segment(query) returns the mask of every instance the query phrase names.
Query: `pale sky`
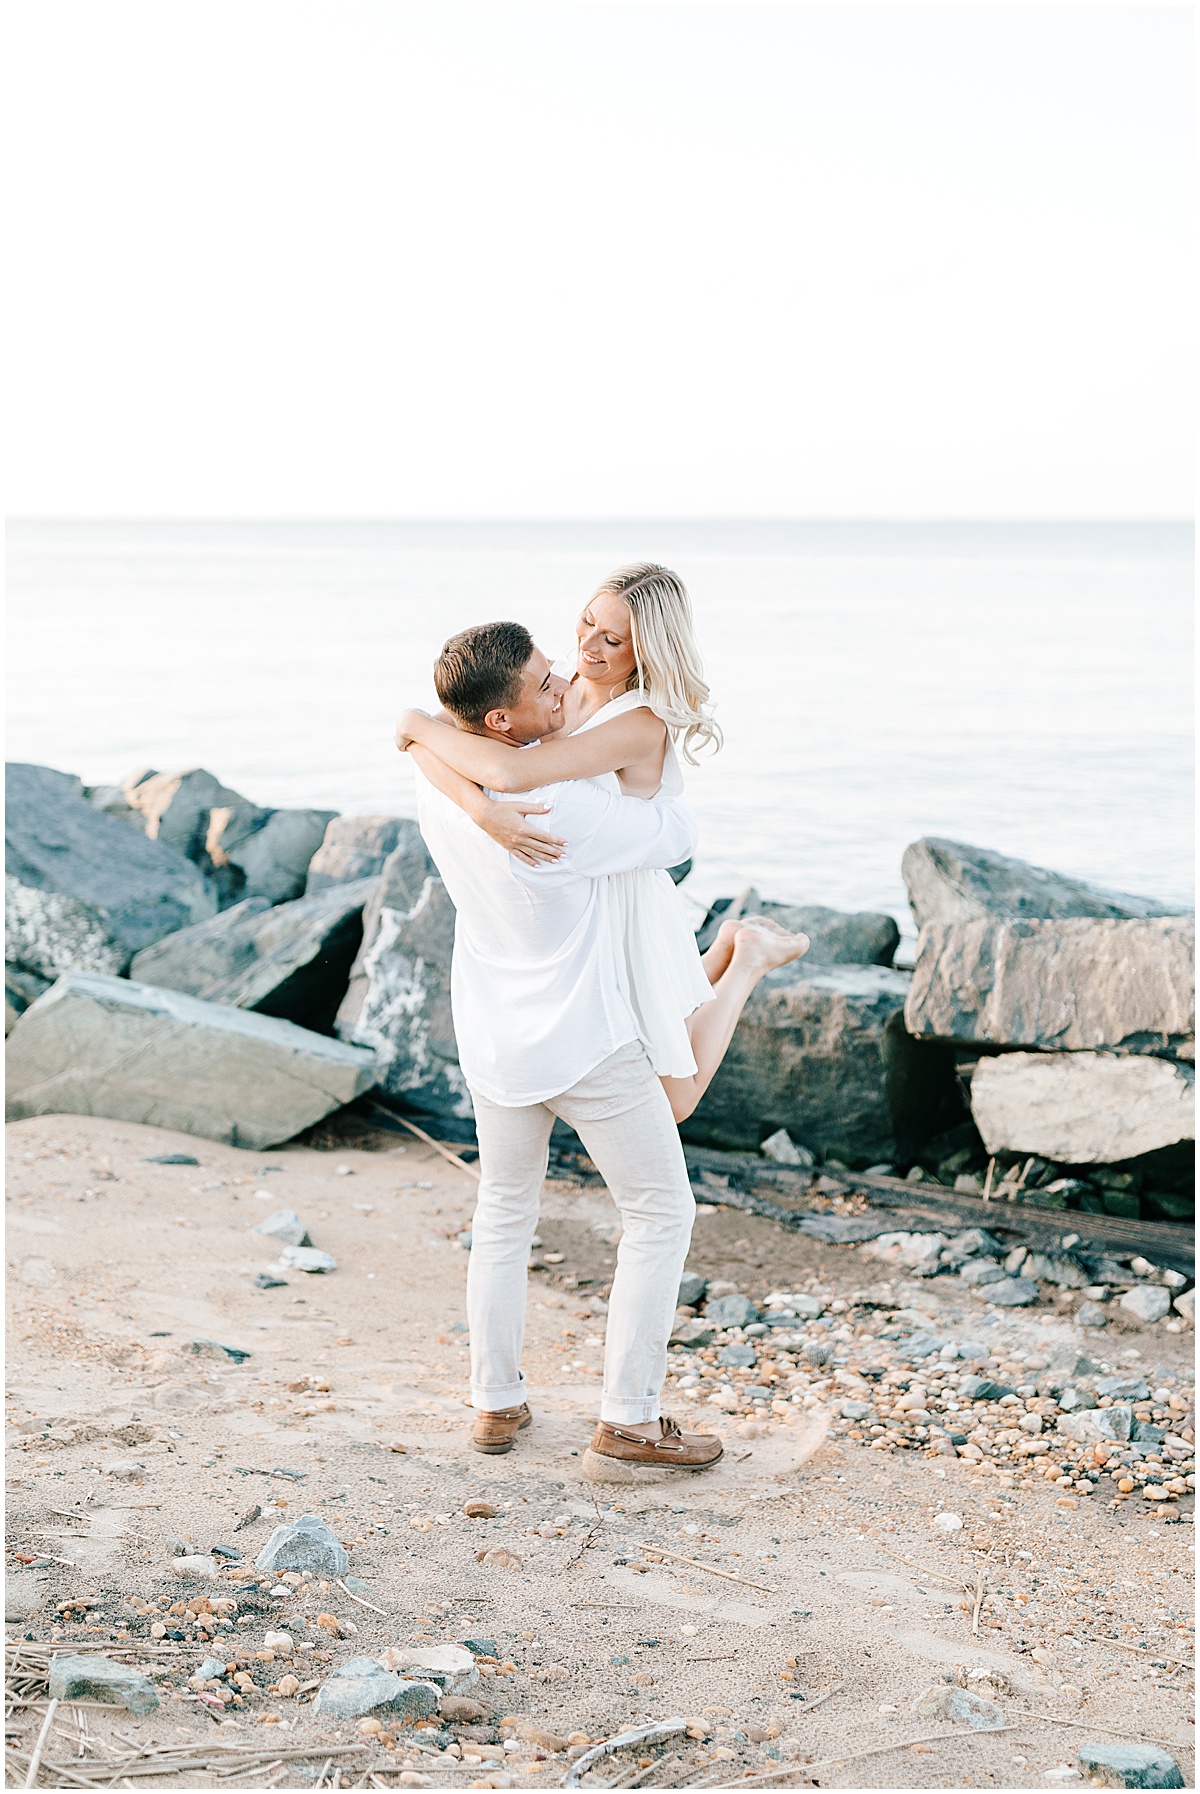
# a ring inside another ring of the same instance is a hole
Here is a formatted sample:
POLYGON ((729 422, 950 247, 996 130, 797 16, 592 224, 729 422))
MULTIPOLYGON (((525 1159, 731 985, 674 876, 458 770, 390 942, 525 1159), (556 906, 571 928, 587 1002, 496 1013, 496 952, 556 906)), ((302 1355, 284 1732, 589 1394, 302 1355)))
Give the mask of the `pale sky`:
POLYGON ((24 515, 497 517, 1171 517, 1191 512, 1191 7, 1174 6, 455 5, 366 0, 22 0, 9 11, 7 115, 16 190, 9 231, 11 512, 24 515))

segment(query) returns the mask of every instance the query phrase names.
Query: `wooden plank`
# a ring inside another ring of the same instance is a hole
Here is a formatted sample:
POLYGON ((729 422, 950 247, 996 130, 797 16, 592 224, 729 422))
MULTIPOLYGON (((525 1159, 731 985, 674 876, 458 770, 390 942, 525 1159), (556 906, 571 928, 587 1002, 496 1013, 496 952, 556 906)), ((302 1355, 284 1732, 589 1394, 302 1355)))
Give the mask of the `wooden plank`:
POLYGON ((910 1184, 900 1179, 822 1168, 815 1172, 774 1165, 754 1154, 724 1152, 684 1144, 689 1173, 729 1179, 728 1189, 697 1180, 692 1186, 698 1199, 745 1208, 786 1225, 816 1210, 812 1201, 817 1177, 823 1188, 864 1195, 871 1205, 894 1211, 897 1232, 909 1223, 984 1227, 1015 1242, 1059 1249, 1063 1234, 1076 1233, 1084 1250, 1143 1254, 1150 1262, 1194 1276, 1195 1229, 1178 1223, 1093 1214, 1078 1210, 1041 1208, 1025 1202, 989 1201, 932 1184, 910 1184), (768 1188, 785 1201, 773 1201, 760 1193, 768 1188))

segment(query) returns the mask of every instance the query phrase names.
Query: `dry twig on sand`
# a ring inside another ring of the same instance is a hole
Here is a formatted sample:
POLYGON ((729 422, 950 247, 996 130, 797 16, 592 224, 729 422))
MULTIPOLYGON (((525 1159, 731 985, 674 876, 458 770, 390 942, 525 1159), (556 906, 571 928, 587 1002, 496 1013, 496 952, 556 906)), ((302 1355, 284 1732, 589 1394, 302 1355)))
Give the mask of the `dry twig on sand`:
POLYGON ((775 1591, 764 1586, 659 1546, 639 1543, 637 1548, 652 1556, 669 1559, 742 1586, 748 1587, 771 1596, 775 1591))

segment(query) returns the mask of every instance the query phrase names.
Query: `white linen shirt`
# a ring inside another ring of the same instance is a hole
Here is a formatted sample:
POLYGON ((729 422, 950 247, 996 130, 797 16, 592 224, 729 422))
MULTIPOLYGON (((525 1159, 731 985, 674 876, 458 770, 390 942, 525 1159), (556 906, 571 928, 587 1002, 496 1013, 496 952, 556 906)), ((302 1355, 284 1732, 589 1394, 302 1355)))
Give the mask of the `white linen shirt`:
POLYGON ((651 801, 609 793, 587 780, 568 781, 525 794, 527 800, 552 806, 549 814, 536 820, 569 844, 559 862, 530 868, 505 851, 417 771, 419 828, 457 911, 451 975, 451 1001, 460 1065, 469 1086, 503 1108, 533 1105, 569 1089, 618 1048, 639 1038, 607 875, 643 868, 670 868, 691 855, 698 839, 694 820, 681 799, 651 801))

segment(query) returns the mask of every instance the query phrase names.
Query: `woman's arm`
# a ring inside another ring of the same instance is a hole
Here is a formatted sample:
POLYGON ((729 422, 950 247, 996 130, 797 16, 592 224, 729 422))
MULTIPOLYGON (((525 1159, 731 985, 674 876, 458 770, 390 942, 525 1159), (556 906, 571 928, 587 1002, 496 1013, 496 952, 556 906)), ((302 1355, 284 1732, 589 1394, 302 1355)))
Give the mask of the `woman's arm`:
POLYGON ((505 849, 526 864, 533 866, 554 862, 561 858, 566 844, 563 839, 534 827, 526 817, 548 813, 549 806, 497 801, 487 797, 477 784, 457 773, 430 751, 415 743, 408 750, 427 779, 505 849))
POLYGON ((405 711, 396 733, 422 745, 465 778, 496 791, 523 793, 545 784, 615 772, 651 755, 662 747, 666 726, 650 711, 643 707, 625 712, 606 723, 576 735, 562 736, 518 750, 504 743, 441 724, 419 711, 405 711))

